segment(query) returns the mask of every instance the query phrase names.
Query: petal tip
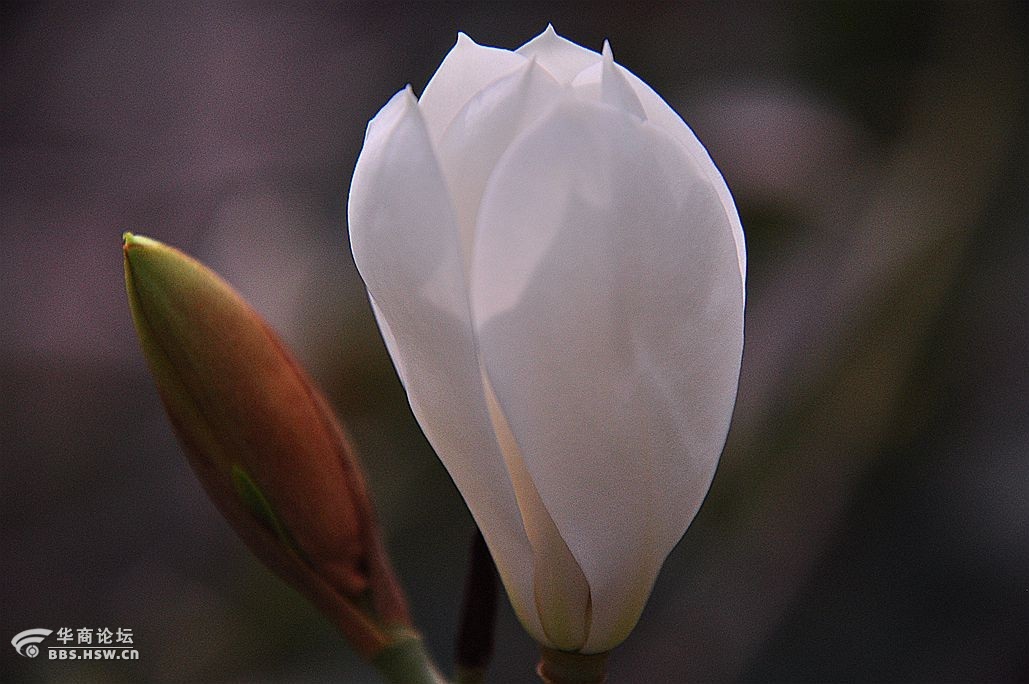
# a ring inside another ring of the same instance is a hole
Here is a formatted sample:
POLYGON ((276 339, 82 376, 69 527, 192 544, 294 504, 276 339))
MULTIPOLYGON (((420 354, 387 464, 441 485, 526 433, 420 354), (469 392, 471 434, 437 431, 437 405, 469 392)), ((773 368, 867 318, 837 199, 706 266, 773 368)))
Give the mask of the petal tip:
POLYGON ((644 107, 614 60, 613 53, 609 41, 605 40, 603 47, 601 74, 601 99, 605 102, 614 106, 644 121, 647 119, 644 107))
POLYGON ((133 247, 153 246, 160 245, 158 241, 148 237, 128 231, 124 231, 122 234, 122 243, 124 248, 127 249, 133 247))
POLYGON ((549 44, 555 42, 562 41, 563 39, 555 30, 552 23, 548 22, 548 23, 545 29, 529 41, 527 44, 549 44))

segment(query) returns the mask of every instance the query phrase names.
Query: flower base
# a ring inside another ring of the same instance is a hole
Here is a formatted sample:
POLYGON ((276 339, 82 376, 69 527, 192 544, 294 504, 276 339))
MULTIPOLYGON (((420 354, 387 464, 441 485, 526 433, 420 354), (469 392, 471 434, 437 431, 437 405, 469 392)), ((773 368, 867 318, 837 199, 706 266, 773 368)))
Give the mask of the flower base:
POLYGON ((537 673, 545 684, 600 684, 606 680, 607 670, 606 665, 609 653, 588 654, 574 653, 543 648, 540 661, 537 667, 537 673))

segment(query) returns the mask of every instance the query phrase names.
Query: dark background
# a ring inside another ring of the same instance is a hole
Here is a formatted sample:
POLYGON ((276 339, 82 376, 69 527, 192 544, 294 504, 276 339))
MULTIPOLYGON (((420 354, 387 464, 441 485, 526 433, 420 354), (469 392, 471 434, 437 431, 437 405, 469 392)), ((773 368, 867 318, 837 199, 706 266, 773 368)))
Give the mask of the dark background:
MULTIPOLYGON (((0 678, 4 681, 375 681, 326 621, 253 559, 206 500, 175 443, 138 349, 123 292, 120 233, 129 229, 180 246, 223 273, 282 333, 327 390, 361 448, 395 561, 431 649, 448 668, 471 521, 460 498, 414 423, 373 321, 346 242, 345 207, 349 180, 368 119, 406 82, 419 93, 461 29, 483 44, 515 48, 553 22, 559 33, 596 50, 609 37, 617 60, 654 86, 691 124, 725 174, 747 230, 750 262, 746 353, 733 431, 706 505, 667 563, 637 630, 612 658, 612 682, 747 681, 1009 681, 1029 676, 1029 455, 1026 14, 1025 3, 445 3, 69 2, 3 4, 0 43, 0 336, 0 678), (74 664, 20 658, 6 642, 24 628, 133 628, 139 661, 74 664)), ((503 602, 492 682, 531 682, 536 649, 503 602)))

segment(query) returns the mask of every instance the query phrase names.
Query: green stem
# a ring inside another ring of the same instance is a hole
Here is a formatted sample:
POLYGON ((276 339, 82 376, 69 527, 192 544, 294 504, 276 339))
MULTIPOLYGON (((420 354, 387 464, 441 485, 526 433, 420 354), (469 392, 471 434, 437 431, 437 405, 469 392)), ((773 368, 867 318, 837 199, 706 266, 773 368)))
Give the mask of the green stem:
POLYGON ((541 658, 537 668, 537 673, 544 684, 602 684, 606 679, 607 672, 606 665, 609 652, 594 654, 585 654, 560 651, 544 647, 541 651, 541 658))
POLYGON ((392 684, 446 684, 446 680, 440 673, 428 653, 420 636, 412 632, 397 639, 377 655, 372 662, 386 681, 392 684))

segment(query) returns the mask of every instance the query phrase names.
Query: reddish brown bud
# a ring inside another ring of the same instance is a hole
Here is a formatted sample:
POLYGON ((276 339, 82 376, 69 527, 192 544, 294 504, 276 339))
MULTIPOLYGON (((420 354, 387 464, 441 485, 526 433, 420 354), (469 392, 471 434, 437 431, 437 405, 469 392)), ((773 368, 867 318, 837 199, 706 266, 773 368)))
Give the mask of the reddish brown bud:
POLYGON ((406 606, 383 549, 363 475, 339 423, 318 390, 271 328, 227 283, 190 256, 154 240, 125 233, 124 260, 127 291, 135 325, 169 417, 205 490, 250 548, 266 564, 315 603, 365 657, 372 658, 394 639, 395 628, 410 626, 406 606))

